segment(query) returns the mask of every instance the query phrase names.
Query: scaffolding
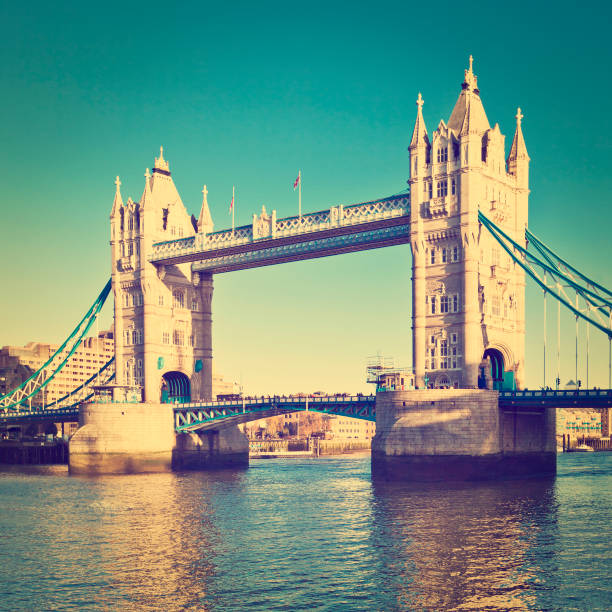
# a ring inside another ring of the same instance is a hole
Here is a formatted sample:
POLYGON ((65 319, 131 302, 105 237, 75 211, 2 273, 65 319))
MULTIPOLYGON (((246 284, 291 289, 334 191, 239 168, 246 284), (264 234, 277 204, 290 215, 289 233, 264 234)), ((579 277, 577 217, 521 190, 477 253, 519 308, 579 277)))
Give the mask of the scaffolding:
POLYGON ((394 361, 393 357, 386 357, 379 354, 368 358, 366 367, 367 375, 366 382, 372 384, 376 384, 376 392, 414 389, 414 375, 411 368, 401 367, 396 367, 394 361))

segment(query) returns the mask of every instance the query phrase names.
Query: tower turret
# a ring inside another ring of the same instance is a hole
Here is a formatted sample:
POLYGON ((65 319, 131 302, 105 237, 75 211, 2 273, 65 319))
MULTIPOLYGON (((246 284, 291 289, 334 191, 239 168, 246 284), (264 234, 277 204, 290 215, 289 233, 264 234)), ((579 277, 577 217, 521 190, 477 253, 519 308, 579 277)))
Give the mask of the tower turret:
POLYGON ((214 226, 209 208, 207 201, 207 195, 208 191, 206 185, 204 185, 202 190, 203 196, 202 204, 200 213, 197 224, 198 232, 203 233, 211 233, 214 226))
POLYGON ((524 188, 528 188, 528 183, 529 163, 530 159, 526 148, 521 125, 523 116, 519 106, 516 116, 516 127, 514 136, 509 155, 507 161, 508 173, 514 175, 517 181, 517 186, 524 188))

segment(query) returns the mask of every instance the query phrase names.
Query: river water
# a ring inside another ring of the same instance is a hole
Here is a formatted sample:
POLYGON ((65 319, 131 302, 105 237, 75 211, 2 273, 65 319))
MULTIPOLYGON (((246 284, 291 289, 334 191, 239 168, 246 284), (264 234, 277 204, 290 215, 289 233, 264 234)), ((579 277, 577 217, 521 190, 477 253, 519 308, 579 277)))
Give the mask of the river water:
POLYGON ((371 479, 369 456, 253 461, 248 470, 84 478, 70 477, 58 467, 43 475, 13 471, 0 473, 0 609, 5 610, 334 610, 611 610, 612 453, 559 455, 558 476, 551 480, 528 480, 476 485, 381 484, 371 479))

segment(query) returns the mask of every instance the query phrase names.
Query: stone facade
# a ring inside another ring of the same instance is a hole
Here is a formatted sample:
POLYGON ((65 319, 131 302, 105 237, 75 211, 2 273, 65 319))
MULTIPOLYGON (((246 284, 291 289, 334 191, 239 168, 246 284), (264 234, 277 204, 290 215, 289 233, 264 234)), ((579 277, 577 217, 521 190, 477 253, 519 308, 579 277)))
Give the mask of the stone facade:
MULTIPOLYGON (((124 206, 120 190, 119 176, 116 182, 116 193, 111 214, 111 236, 112 282, 115 306, 115 343, 117 384, 142 385, 144 402, 160 402, 164 376, 172 372, 174 377, 189 381, 188 394, 192 400, 212 398, 212 328, 211 305, 213 293, 213 275, 191 271, 190 264, 155 266, 148 261, 154 243, 195 235, 196 228, 177 191, 162 149, 151 174, 146 170, 144 191, 138 203, 129 198, 124 206)), ((196 225, 199 233, 212 231, 213 225, 207 202, 207 190, 204 186, 201 213, 196 225)))
POLYGON ((483 359, 491 357, 496 382, 501 383, 505 370, 507 382, 514 377, 514 384, 520 388, 524 375, 524 272, 514 265, 502 248, 478 223, 479 209, 520 244, 525 244, 524 230, 527 224, 529 159, 522 133, 520 108, 516 116, 516 130, 509 155, 505 160, 504 139, 497 124, 491 128, 484 109, 470 59, 460 93, 447 125, 442 119, 430 140, 422 114, 423 100, 420 93, 417 100, 417 116, 410 145, 411 243, 413 262, 413 360, 417 387, 478 388, 483 359))

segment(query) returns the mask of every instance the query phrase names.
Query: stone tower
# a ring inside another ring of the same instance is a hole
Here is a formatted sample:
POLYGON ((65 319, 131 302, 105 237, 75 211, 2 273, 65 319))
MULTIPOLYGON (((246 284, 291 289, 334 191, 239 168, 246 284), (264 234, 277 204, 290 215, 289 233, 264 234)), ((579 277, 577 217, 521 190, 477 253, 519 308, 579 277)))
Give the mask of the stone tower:
POLYGON ((482 103, 471 56, 461 90, 447 125, 442 119, 430 140, 423 117, 421 93, 417 100, 417 116, 410 144, 411 244, 413 263, 413 361, 417 387, 445 387, 476 388, 492 378, 495 387, 520 387, 523 381, 525 320, 524 313, 524 272, 514 264, 502 248, 478 222, 478 209, 520 244, 524 244, 528 210, 528 174, 529 160, 522 132, 520 108, 516 116, 516 129, 509 155, 505 160, 505 138, 497 124, 491 128, 482 103))
POLYGON ((197 232, 212 232, 212 221, 207 202, 207 192, 204 186, 202 207, 196 229, 178 193, 162 149, 151 174, 146 170, 144 190, 138 203, 129 198, 125 206, 121 197, 119 176, 116 181, 116 194, 110 217, 111 231, 112 283, 115 307, 114 315, 116 383, 142 386, 144 402, 176 399, 212 399, 212 329, 211 308, 213 284, 211 275, 192 273, 190 264, 154 267, 148 260, 153 243, 193 236, 197 232))

